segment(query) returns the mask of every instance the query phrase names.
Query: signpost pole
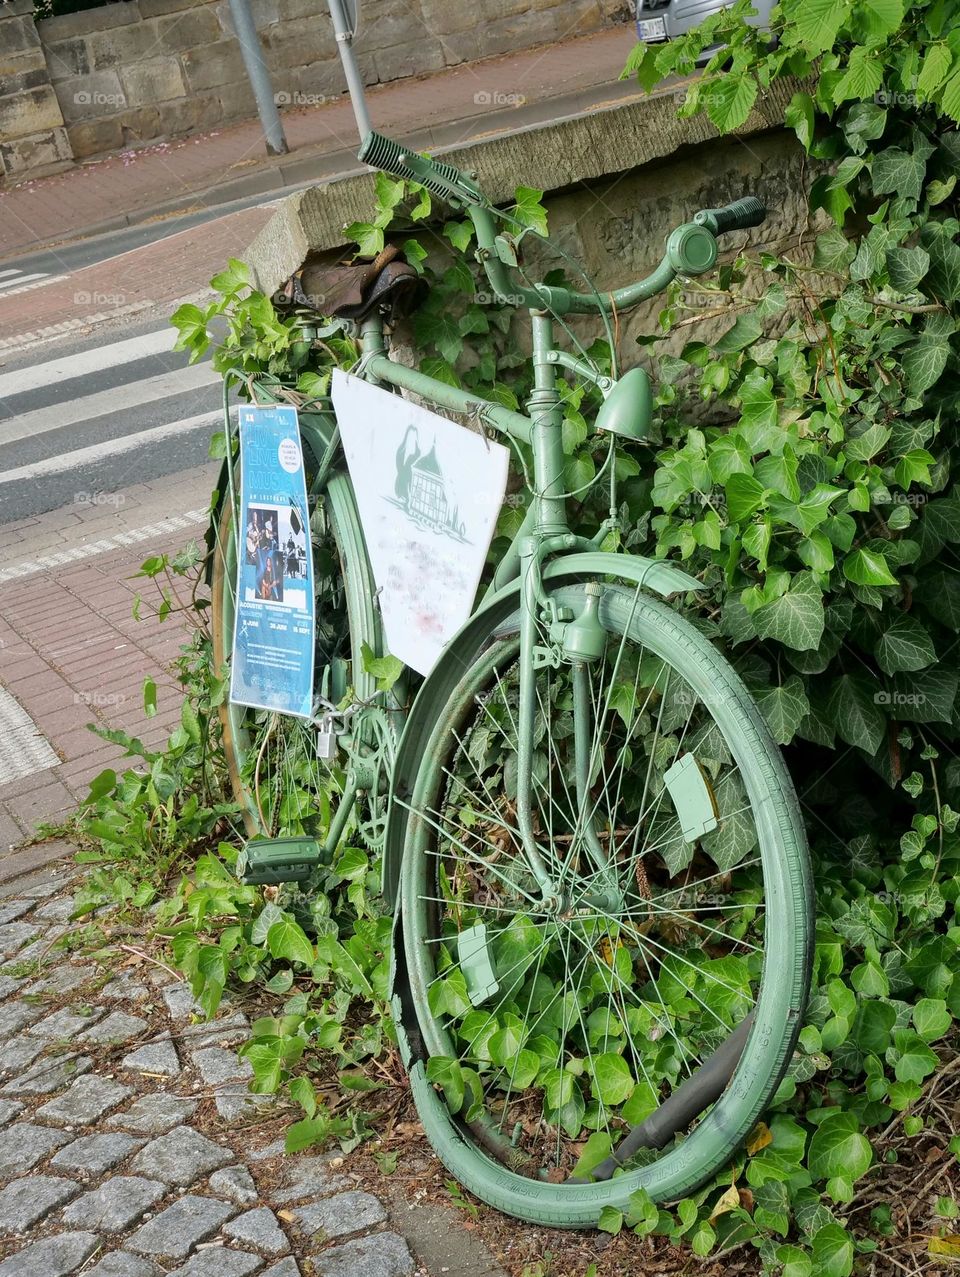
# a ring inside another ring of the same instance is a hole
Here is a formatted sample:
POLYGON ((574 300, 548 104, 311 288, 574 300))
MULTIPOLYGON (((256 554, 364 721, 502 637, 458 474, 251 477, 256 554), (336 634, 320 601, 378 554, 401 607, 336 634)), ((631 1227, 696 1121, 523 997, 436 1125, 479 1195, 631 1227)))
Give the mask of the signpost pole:
POLYGON ((334 27, 339 53, 344 70, 352 106, 361 140, 373 130, 366 103, 365 91, 352 45, 357 32, 359 0, 351 4, 351 0, 327 0, 334 27))
POLYGON ((229 0, 231 16, 249 79, 254 92, 258 112, 264 132, 268 154, 281 155, 288 153, 289 148, 284 134, 271 82, 270 73, 265 61, 259 37, 249 5, 249 0, 229 0))

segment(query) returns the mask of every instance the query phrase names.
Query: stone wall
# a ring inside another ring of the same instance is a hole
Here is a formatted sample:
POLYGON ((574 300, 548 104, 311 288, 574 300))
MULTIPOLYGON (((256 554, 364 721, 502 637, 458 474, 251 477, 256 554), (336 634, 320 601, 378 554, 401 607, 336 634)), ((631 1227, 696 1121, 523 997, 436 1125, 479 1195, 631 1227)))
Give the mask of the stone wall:
POLYGON ((70 160, 72 155, 58 99, 51 85, 45 57, 32 15, 32 0, 6 0, 0 7, 0 176, 16 176, 28 170, 47 170, 70 160))
MULTIPOLYGON (((225 0, 123 0, 103 7, 41 20, 36 24, 73 153, 78 159, 253 116, 253 99, 225 0)), ((626 0, 472 0, 363 0, 356 52, 367 85, 438 70, 462 62, 546 43, 613 24, 627 16, 626 0)), ((279 106, 314 105, 343 91, 343 77, 324 0, 251 0, 279 106)))

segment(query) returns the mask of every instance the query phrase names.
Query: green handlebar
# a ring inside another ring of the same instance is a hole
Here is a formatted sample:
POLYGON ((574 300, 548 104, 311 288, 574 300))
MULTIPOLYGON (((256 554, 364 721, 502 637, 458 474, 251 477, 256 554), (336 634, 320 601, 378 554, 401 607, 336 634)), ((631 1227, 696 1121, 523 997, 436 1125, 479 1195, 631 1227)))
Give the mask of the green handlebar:
POLYGON ((694 221, 698 226, 703 226, 717 234, 737 229, 746 229, 760 225, 765 219, 767 210, 762 202, 754 196, 747 196, 719 209, 708 209, 696 214, 694 221))
POLYGON ((538 284, 534 287, 515 285, 497 251, 495 211, 471 178, 450 165, 419 154, 373 131, 364 138, 358 158, 369 166, 414 181, 457 208, 465 208, 475 226, 478 257, 496 294, 531 309, 552 311, 557 314, 624 311, 666 289, 678 274, 697 275, 711 269, 716 259, 716 235, 729 230, 759 225, 767 214, 763 204, 753 196, 746 197, 720 209, 708 209, 696 214, 693 220, 676 229, 667 240, 667 251, 653 274, 636 283, 604 294, 577 293, 565 288, 538 284))

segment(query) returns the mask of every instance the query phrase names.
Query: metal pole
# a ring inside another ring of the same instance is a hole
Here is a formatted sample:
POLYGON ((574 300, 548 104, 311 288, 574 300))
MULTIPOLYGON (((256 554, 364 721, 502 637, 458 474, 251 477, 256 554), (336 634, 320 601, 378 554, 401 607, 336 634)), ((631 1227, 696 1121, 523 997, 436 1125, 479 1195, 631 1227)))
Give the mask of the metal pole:
POLYGON ((327 0, 333 24, 339 52, 361 141, 373 130, 366 103, 364 86, 359 71, 352 45, 356 27, 356 11, 349 14, 345 0, 327 0))
POLYGON ((228 0, 235 32, 240 45, 245 66, 256 99, 258 114, 264 131, 267 153, 275 155, 286 154, 289 149, 282 127, 268 68, 264 59, 261 45, 249 5, 249 0, 228 0))

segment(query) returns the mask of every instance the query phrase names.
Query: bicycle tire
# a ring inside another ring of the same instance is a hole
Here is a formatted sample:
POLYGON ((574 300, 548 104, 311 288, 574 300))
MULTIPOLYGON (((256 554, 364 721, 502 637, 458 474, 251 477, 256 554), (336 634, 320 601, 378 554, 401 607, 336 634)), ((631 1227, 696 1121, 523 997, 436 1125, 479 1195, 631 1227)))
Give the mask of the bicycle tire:
MULTIPOLYGON (((450 1044, 441 1016, 430 1010, 428 989, 433 972, 427 884, 429 876, 430 807, 452 723, 477 691, 485 662, 492 669, 500 658, 496 654, 518 629, 519 613, 493 629, 483 644, 474 643, 462 655, 465 672, 446 704, 438 707, 416 773, 401 871, 401 890, 404 963, 416 1025, 409 1035, 418 1048, 410 1069, 412 1091, 427 1137, 441 1161, 477 1197, 501 1211, 533 1223, 568 1228, 595 1225, 604 1206, 628 1210, 630 1194, 642 1186, 659 1203, 685 1197, 715 1174, 742 1144, 771 1099, 789 1063, 800 1029, 810 978, 814 932, 813 893, 804 831, 797 799, 779 751, 746 689, 725 658, 698 630, 662 602, 604 584, 601 614, 607 632, 621 635, 625 630, 680 672, 698 694, 711 697, 712 713, 740 769, 758 827, 767 909, 765 924, 767 939, 753 1026, 735 1071, 722 1095, 679 1144, 649 1165, 593 1183, 547 1182, 517 1174, 479 1145, 474 1132, 452 1112, 426 1075, 427 1060, 450 1044)), ((552 589, 555 602, 576 608, 583 601, 583 584, 552 589)))

